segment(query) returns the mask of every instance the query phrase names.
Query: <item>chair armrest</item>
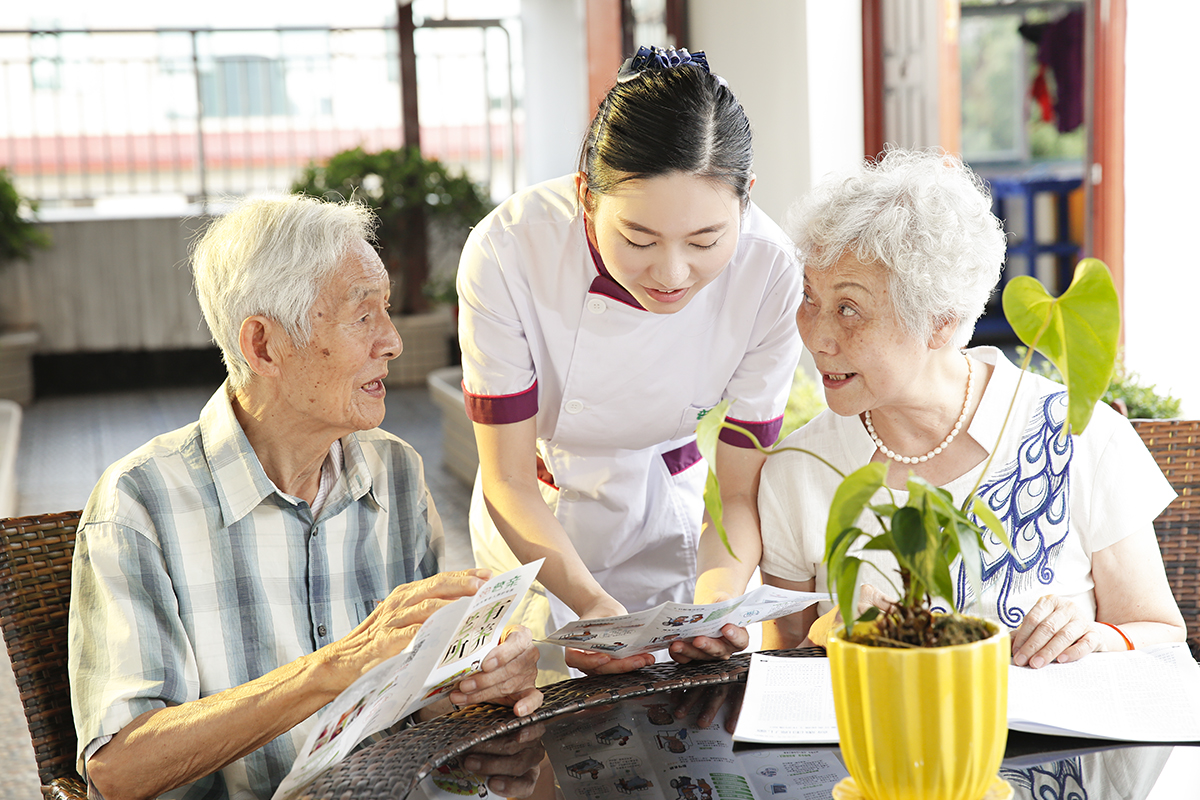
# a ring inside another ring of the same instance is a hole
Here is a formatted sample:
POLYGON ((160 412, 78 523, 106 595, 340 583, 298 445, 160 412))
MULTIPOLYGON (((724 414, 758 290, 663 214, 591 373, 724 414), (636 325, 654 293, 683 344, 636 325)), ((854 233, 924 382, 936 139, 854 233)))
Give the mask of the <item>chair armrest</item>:
POLYGON ((87 800, 87 787, 80 778, 65 777, 53 779, 48 786, 43 787, 43 796, 49 800, 87 800))

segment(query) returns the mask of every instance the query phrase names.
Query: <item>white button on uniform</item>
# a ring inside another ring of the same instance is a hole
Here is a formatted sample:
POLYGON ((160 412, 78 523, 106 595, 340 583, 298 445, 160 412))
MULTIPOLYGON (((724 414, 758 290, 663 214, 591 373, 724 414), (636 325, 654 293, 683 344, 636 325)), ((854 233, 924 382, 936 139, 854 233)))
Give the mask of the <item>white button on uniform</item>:
POLYGON ((568 401, 565 405, 565 410, 571 414, 578 414, 584 410, 584 403, 579 400, 576 399, 568 401))
POLYGON ((605 302, 598 298, 590 298, 586 303, 588 310, 594 314, 602 314, 607 310, 607 306, 605 302))

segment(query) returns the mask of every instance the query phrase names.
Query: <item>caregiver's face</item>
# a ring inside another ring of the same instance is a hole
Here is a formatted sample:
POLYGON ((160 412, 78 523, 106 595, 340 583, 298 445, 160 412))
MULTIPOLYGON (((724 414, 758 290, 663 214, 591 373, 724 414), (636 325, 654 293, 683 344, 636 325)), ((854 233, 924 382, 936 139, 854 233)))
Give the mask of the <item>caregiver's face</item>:
POLYGON ((589 241, 597 248, 609 273, 651 313, 668 314, 682 310, 698 292, 722 274, 734 254, 740 233, 741 201, 732 187, 719 181, 675 172, 659 176, 623 182, 605 195, 590 195, 584 181, 580 181, 580 197, 586 211, 589 241))

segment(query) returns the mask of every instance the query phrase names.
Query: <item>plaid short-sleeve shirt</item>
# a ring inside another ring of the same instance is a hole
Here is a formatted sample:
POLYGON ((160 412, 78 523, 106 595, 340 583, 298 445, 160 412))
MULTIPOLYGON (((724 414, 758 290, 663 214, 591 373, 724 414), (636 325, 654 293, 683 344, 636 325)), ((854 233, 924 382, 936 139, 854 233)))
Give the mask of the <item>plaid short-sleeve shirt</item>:
MULTIPOLYGON (((441 524, 424 482, 421 458, 406 443, 378 429, 349 435, 340 440, 345 461, 316 519, 307 503, 281 493, 268 478, 237 421, 224 385, 207 404, 197 422, 157 438, 110 467, 96 485, 80 522, 73 565, 69 661, 73 710, 78 736, 80 773, 88 743, 114 734, 143 712, 202 698, 249 681, 347 635, 396 586, 436 574, 443 547, 441 524)), ((163 796, 175 798, 268 798, 287 772, 316 716, 215 774, 163 796)))

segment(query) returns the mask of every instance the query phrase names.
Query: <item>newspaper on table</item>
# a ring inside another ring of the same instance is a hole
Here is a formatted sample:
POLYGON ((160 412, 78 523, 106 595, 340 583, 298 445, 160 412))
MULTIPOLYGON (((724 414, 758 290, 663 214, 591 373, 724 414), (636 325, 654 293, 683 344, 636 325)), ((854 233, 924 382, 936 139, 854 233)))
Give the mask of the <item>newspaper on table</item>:
POLYGON ((437 610, 421 626, 416 636, 400 654, 384 661, 359 678, 323 709, 289 772, 271 799, 285 800, 327 768, 340 761, 366 737, 387 728, 438 699, 465 678, 480 671, 481 660, 496 646, 506 623, 535 578, 543 558, 489 579, 474 596, 461 598, 437 610))
MULTIPOLYGON (((1144 742, 1200 742, 1200 668, 1184 643, 1169 643, 1131 651, 1093 653, 1075 662, 1035 668, 1009 666, 1008 725, 1013 730, 1064 736, 1144 742)), ((789 658, 753 654, 743 704, 734 736, 734 741, 771 743, 834 742, 838 740, 828 659, 816 658, 789 658)))
POLYGON ((741 627, 799 612, 830 596, 824 592, 800 592, 764 585, 741 596, 717 603, 700 605, 669 602, 640 612, 614 617, 573 621, 540 640, 547 643, 602 652, 618 658, 665 649, 675 640, 689 640, 697 636, 718 636, 721 628, 730 623, 741 627))
POLYGON ((837 747, 825 746, 735 750, 725 730, 726 706, 708 727, 699 726, 697 718, 705 703, 702 698, 683 719, 674 717, 675 702, 661 696, 628 699, 611 706, 598 707, 547 722, 543 739, 563 797, 569 800, 598 800, 626 795, 646 800, 769 800, 782 797, 791 800, 828 800, 834 786, 848 775, 837 747))

